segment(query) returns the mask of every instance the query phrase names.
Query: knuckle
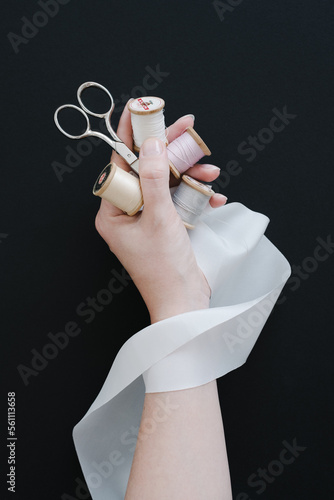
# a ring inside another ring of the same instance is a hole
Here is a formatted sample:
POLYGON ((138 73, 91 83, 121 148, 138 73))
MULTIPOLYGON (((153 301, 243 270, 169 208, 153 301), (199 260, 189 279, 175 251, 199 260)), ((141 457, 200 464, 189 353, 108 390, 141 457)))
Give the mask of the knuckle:
POLYGON ((150 180, 163 180, 165 181, 168 176, 168 170, 167 170, 165 165, 161 163, 155 162, 145 162, 145 163, 141 165, 140 172, 140 178, 142 178, 150 180))
POLYGON ((95 218, 95 227, 98 233, 103 237, 103 232, 104 234, 103 227, 103 223, 101 215, 100 210, 99 210, 95 218))

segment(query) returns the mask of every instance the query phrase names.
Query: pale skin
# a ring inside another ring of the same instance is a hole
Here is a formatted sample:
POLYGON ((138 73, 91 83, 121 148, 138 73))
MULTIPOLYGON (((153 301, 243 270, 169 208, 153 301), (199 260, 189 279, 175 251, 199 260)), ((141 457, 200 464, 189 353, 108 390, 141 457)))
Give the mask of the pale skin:
MULTIPOLYGON (((186 312, 209 308, 210 288, 196 261, 187 232, 172 203, 169 187, 169 170, 166 149, 161 141, 149 138, 141 148, 139 171, 145 209, 131 218, 103 199, 96 218, 96 228, 110 248, 127 270, 145 301, 152 323, 186 312)), ((216 380, 204 385, 186 390, 146 394, 137 443, 126 493, 124 500, 231 500, 232 496, 223 425, 216 380), (167 402, 171 409, 164 415, 161 408, 161 401, 167 402), (147 426, 153 419, 155 428, 147 426)), ((205 182, 213 181, 219 174, 219 168, 212 165, 196 165, 186 172, 192 177, 205 182)), ((133 147, 130 115, 126 107, 121 117, 117 133, 129 148, 133 147)), ((168 129, 169 142, 181 135, 186 128, 194 124, 192 115, 181 118, 168 129)), ((209 200, 213 207, 223 206, 227 199, 222 195, 216 194, 209 200)), ((112 157, 119 167, 129 170, 128 166, 116 153, 112 157)))

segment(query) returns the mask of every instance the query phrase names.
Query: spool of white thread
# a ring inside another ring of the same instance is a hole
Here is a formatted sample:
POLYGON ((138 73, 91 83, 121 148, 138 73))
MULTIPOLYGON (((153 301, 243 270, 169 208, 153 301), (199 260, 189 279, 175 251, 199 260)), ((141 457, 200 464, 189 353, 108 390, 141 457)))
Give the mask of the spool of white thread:
POLYGON ((203 184, 187 175, 183 175, 180 184, 174 193, 172 198, 174 205, 184 224, 189 229, 194 229, 194 228, 199 217, 207 206, 211 197, 214 193, 210 186, 203 184))
MULTIPOLYGON (((128 103, 128 108, 131 114, 131 121, 133 132, 134 150, 138 152, 143 143, 146 139, 154 137, 164 142, 167 147, 168 141, 166 135, 166 129, 164 117, 164 111, 165 101, 160 98, 152 96, 148 96, 146 97, 138 98, 133 100, 128 103)), ((180 178, 180 174, 174 164, 170 162, 170 170, 176 178, 180 178)))
POLYGON ((163 112, 165 105, 164 99, 152 96, 148 96, 146 97, 141 97, 133 100, 128 103, 128 108, 131 113, 131 122, 133 131, 134 149, 138 151, 145 140, 150 137, 155 137, 159 139, 167 145, 168 142, 166 137, 164 116, 163 112))
POLYGON ((170 161, 181 174, 183 173, 199 161, 204 155, 210 156, 211 152, 200 136, 198 134, 192 127, 188 127, 184 133, 169 144, 167 148, 168 157, 170 161))
POLYGON ((95 183, 93 189, 93 194, 105 199, 115 206, 122 210, 131 216, 137 213, 143 204, 142 194, 139 179, 130 173, 120 168, 114 163, 110 163, 103 169, 95 183))

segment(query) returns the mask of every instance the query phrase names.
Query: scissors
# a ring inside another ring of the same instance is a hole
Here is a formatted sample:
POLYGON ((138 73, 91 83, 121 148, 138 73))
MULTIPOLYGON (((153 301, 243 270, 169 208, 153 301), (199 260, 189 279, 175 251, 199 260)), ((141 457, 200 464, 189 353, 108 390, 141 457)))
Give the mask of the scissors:
POLYGON ((59 130, 66 136, 72 139, 80 139, 93 136, 102 139, 110 146, 123 158, 136 174, 139 174, 138 168, 139 166, 139 159, 124 143, 117 135, 111 126, 110 119, 115 106, 113 98, 109 91, 103 86, 95 82, 85 82, 77 89, 77 97, 80 107, 70 104, 62 105, 55 111, 54 118, 55 123, 59 130), (81 135, 72 135, 65 131, 61 126, 58 119, 58 115, 60 111, 67 108, 71 108, 77 110, 85 117, 86 123, 86 129, 81 135), (89 110, 83 103, 81 97, 83 91, 90 87, 95 87, 101 89, 109 96, 110 102, 110 107, 105 113, 96 113, 89 110), (99 131, 90 129, 91 127, 88 115, 104 119, 106 126, 111 138, 99 131))

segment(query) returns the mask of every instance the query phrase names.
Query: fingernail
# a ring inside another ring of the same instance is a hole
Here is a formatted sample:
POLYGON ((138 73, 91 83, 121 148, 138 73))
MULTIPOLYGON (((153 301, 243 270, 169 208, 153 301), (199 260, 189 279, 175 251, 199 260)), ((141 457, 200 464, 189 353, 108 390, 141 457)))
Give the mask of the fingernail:
POLYGON ((150 138, 146 140, 145 140, 140 149, 140 152, 142 156, 158 156, 162 154, 163 152, 163 147, 161 141, 155 138, 150 138))
POLYGON ((218 196, 226 202, 228 199, 225 195, 218 193, 216 193, 215 196, 218 196))
POLYGON ((217 172, 220 171, 220 168, 214 165, 210 164, 200 164, 200 167, 206 170, 213 171, 217 172))
POLYGON ((186 114, 188 115, 184 115, 184 117, 190 117, 194 120, 192 121, 195 121, 195 116, 192 114, 186 114))

